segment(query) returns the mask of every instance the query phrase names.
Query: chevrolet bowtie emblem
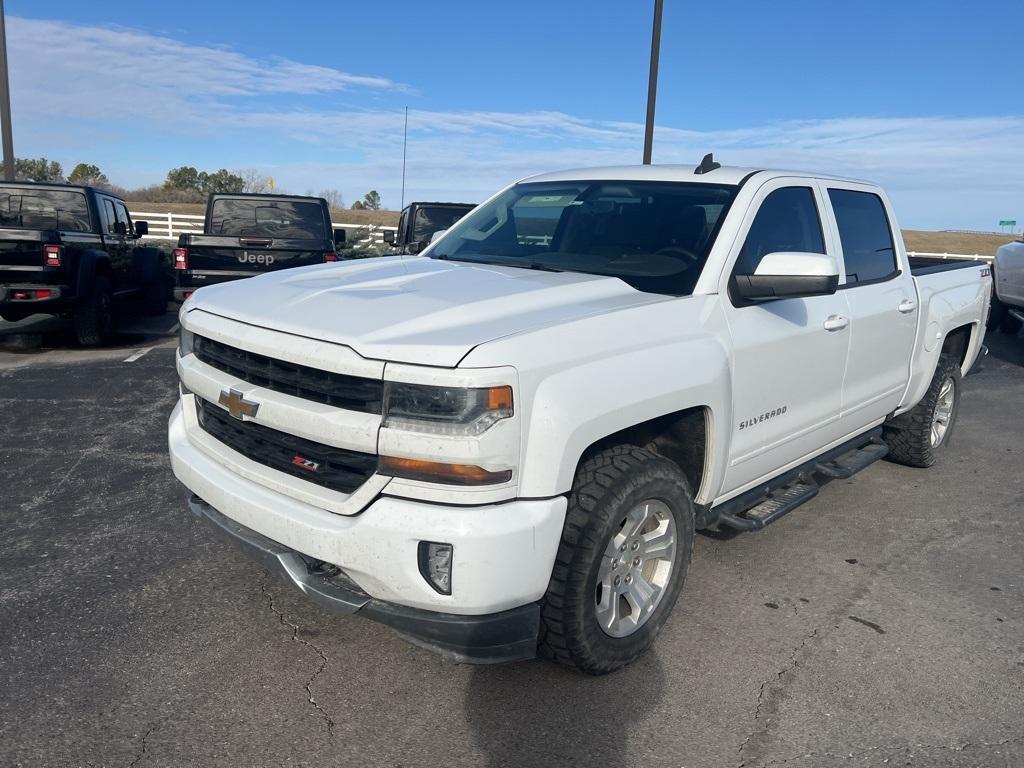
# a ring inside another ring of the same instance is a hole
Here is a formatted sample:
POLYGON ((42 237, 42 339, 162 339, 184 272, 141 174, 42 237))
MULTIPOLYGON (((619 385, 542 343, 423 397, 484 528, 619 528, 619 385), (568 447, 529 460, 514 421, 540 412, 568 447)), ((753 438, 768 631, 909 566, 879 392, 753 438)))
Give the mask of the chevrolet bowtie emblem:
POLYGON ((260 404, 245 399, 243 393, 233 388, 231 389, 222 391, 219 396, 219 403, 227 408, 231 416, 237 419, 242 420, 244 416, 255 417, 260 404))

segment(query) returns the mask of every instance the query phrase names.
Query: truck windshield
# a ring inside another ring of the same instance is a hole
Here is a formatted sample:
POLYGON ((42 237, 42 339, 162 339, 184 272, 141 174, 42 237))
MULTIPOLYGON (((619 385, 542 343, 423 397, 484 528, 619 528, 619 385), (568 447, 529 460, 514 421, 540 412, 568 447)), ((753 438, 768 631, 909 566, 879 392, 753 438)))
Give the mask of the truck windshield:
POLYGON ((92 231, 88 205, 85 193, 65 190, 50 190, 11 186, 0 186, 0 228, 10 228, 35 230, 92 231))
POLYGON ((210 234, 236 236, 308 239, 325 240, 327 236, 323 210, 320 204, 316 202, 233 198, 214 199, 210 216, 210 234))
POLYGON ((428 253, 431 258, 522 267, 532 269, 579 272, 617 277, 640 291, 685 296, 693 290, 721 222, 738 189, 734 186, 691 183, 636 181, 527 182, 513 186, 454 225, 447 235, 428 253))
POLYGON ((412 242, 429 241, 435 232, 448 229, 463 216, 468 212, 467 208, 437 206, 422 206, 417 209, 413 225, 412 242))

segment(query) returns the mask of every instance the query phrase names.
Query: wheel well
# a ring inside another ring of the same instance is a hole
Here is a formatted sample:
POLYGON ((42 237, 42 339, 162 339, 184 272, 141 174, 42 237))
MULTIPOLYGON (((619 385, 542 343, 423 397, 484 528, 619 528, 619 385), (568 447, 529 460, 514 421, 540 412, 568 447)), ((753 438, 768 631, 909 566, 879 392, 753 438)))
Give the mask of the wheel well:
POLYGON ((970 344, 973 327, 970 323, 951 330, 946 336, 943 342, 941 353, 955 356, 961 367, 963 367, 970 344))
POLYGON ((702 405, 668 414, 637 424, 598 440, 586 450, 580 460, 581 465, 591 454, 615 445, 629 444, 653 450, 678 465, 687 478, 696 498, 699 494, 705 468, 707 441, 707 408, 702 405))

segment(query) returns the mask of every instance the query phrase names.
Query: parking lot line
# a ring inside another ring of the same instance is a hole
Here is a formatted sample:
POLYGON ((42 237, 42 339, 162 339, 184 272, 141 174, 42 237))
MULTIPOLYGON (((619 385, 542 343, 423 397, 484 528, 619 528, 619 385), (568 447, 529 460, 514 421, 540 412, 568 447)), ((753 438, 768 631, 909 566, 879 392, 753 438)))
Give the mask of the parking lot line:
POLYGON ((153 347, 143 349, 137 350, 130 355, 130 356, 123 360, 124 363, 131 363, 136 361, 148 353, 153 347))

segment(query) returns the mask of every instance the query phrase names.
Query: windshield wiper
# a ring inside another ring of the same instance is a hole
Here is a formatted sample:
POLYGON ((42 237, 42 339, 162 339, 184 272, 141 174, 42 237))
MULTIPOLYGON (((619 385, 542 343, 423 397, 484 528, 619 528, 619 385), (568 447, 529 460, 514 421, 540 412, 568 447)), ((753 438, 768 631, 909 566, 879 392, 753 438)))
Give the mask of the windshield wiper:
POLYGON ((513 259, 496 261, 463 257, 453 257, 442 254, 431 255, 430 258, 441 260, 448 260, 471 264, 515 267, 519 268, 558 273, 566 271, 562 269, 556 268, 540 262, 513 259))

